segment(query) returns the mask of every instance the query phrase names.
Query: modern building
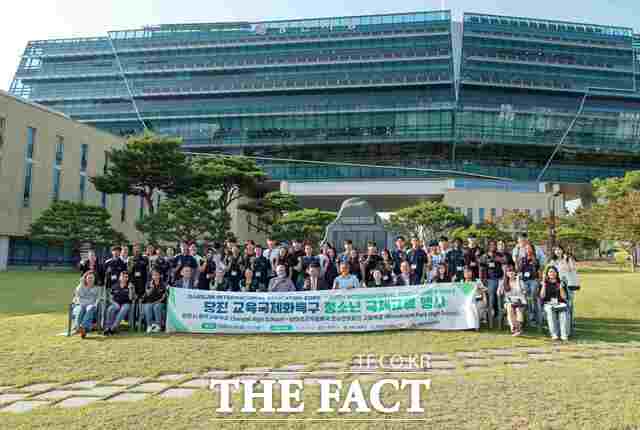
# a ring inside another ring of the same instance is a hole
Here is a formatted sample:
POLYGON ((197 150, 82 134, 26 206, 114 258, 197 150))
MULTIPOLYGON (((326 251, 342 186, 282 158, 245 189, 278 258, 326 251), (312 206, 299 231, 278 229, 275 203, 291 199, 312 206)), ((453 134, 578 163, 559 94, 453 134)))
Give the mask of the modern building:
POLYGON ((112 224, 115 229, 126 235, 129 240, 139 240, 134 224, 142 209, 139 199, 132 197, 110 196, 97 192, 88 179, 105 166, 105 151, 124 143, 124 139, 73 120, 67 116, 40 105, 20 99, 0 90, 0 270, 6 270, 7 265, 26 265, 69 264, 74 260, 73 250, 69 245, 56 247, 33 243, 26 238, 31 222, 55 200, 67 200, 83 202, 108 208, 112 215, 112 224))
POLYGON ((480 220, 482 210, 523 208, 547 212, 550 183, 562 183, 564 191, 577 190, 595 177, 622 176, 627 170, 640 168, 640 95, 638 91, 640 37, 629 28, 466 13, 462 22, 453 22, 448 11, 280 21, 161 25, 111 33, 101 37, 35 41, 28 43, 10 92, 63 112, 78 120, 121 135, 136 133, 147 127, 159 133, 181 135, 190 151, 235 153, 259 157, 272 178, 302 197, 323 200, 336 211, 341 199, 362 190, 375 201, 376 191, 387 190, 376 210, 393 210, 408 198, 445 198, 480 220), (483 204, 471 188, 499 190, 504 201, 483 204), (291 160, 344 163, 328 165, 296 162, 291 160), (374 165, 398 166, 403 168, 379 168, 374 165))

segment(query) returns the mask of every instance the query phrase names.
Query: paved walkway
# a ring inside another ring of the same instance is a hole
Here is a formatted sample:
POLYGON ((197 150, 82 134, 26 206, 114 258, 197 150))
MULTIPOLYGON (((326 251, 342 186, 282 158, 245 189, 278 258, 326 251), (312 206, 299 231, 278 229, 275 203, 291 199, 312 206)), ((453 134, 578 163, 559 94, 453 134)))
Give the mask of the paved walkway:
POLYGON ((168 373, 154 377, 129 377, 106 381, 91 380, 62 383, 45 382, 23 386, 0 386, 0 412, 24 413, 45 406, 64 408, 79 407, 94 403, 138 401, 151 397, 170 398, 188 398, 200 390, 208 389, 211 379, 242 378, 246 379, 275 378, 304 379, 305 385, 316 383, 321 379, 340 379, 357 377, 361 381, 371 381, 399 374, 436 378, 440 375, 463 374, 469 372, 479 372, 504 366, 515 368, 525 368, 535 361, 556 366, 566 366, 574 360, 597 360, 621 358, 629 354, 640 353, 640 342, 624 343, 560 344, 534 348, 495 349, 449 353, 418 353, 413 356, 400 355, 388 357, 389 361, 376 364, 367 362, 356 356, 352 362, 326 362, 311 364, 292 364, 279 368, 245 368, 241 370, 214 369, 202 374, 168 373))

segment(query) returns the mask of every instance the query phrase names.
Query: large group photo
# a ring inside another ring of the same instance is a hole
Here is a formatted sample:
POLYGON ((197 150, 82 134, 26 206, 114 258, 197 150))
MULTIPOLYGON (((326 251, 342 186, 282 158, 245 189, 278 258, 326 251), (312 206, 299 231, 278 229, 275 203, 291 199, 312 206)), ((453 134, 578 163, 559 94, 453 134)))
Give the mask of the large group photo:
POLYGON ((396 4, 358 1, 324 3, 238 0, 220 3, 156 0, 93 2, 7 0, 0 42, 0 429, 333 429, 632 430, 640 427, 640 35, 636 21, 640 10, 633 1, 502 2, 403 0, 396 4))

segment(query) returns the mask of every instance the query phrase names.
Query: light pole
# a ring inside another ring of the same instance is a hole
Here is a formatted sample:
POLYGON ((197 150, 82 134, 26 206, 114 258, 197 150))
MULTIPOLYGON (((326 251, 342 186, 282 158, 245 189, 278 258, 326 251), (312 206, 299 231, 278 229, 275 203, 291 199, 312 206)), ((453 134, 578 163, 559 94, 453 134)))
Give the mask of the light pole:
POLYGON ((550 215, 549 229, 548 252, 549 256, 553 255, 553 250, 556 245, 556 219, 555 202, 555 198, 561 195, 561 191, 556 190, 553 194, 549 196, 548 201, 548 207, 550 215))

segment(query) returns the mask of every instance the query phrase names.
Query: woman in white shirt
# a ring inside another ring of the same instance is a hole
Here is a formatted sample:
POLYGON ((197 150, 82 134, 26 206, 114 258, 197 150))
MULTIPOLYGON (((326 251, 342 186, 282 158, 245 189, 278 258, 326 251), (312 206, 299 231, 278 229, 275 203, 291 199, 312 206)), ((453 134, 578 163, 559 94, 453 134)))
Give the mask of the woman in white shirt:
POLYGON ((513 266, 507 264, 504 268, 504 277, 500 280, 497 292, 498 296, 504 297, 504 307, 507 314, 507 317, 513 336, 519 336, 522 332, 522 324, 524 320, 524 310, 527 305, 526 288, 523 281, 519 277, 513 266))
POLYGON ((358 278, 350 273, 349 264, 345 262, 341 263, 339 267, 340 271, 340 276, 336 277, 333 283, 333 289, 344 289, 359 288, 360 284, 358 278))

